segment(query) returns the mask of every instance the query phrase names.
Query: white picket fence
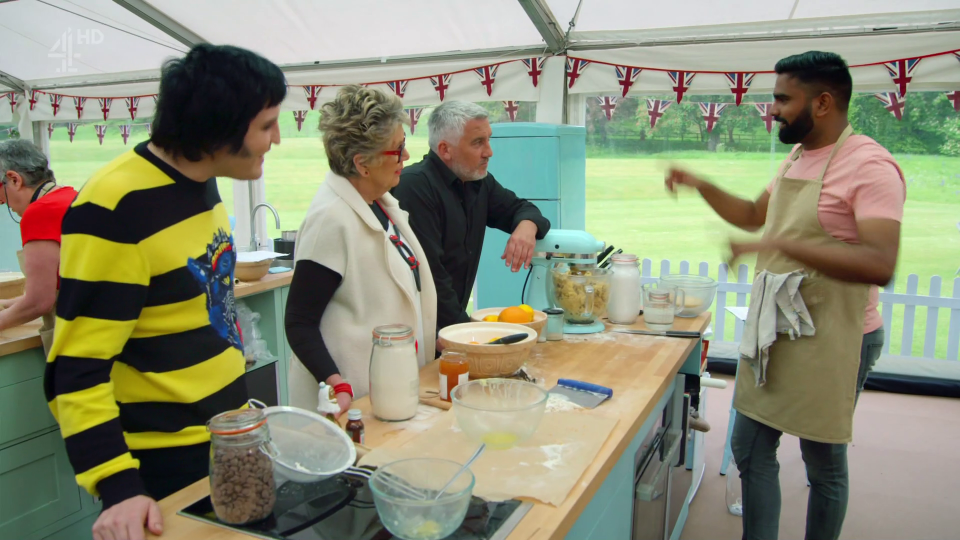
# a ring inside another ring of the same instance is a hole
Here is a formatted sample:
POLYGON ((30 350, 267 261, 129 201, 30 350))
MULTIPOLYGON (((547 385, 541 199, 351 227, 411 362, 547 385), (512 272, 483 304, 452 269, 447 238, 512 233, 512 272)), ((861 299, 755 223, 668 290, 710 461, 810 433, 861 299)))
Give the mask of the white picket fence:
MULTIPOLYGON (((952 298, 940 296, 943 279, 939 276, 933 276, 930 280, 929 295, 917 294, 919 279, 917 275, 909 274, 905 293, 895 293, 893 282, 879 292, 886 337, 883 353, 890 354, 890 341, 894 307, 901 304, 904 308, 901 342, 899 356, 930 359, 934 359, 938 337, 947 339, 946 360, 960 360, 960 278, 954 278, 952 298), (918 307, 926 309, 926 326, 922 356, 913 356, 916 311, 918 307), (941 310, 949 310, 949 331, 947 336, 938 336, 938 323, 941 310)), ((714 341, 725 342, 727 323, 732 320, 735 325, 733 342, 740 342, 744 323, 726 311, 728 293, 736 294, 735 306, 747 306, 752 286, 748 265, 741 264, 737 270, 735 281, 731 281, 730 270, 724 262, 718 267, 718 290, 714 308, 714 317, 713 321, 714 341)), ((681 260, 678 270, 671 271, 671 260, 661 260, 658 275, 653 275, 653 261, 645 258, 640 266, 643 283, 657 282, 659 275, 671 273, 690 274, 690 262, 681 260)), ((709 277, 710 267, 708 263, 700 262, 696 274, 709 277)))

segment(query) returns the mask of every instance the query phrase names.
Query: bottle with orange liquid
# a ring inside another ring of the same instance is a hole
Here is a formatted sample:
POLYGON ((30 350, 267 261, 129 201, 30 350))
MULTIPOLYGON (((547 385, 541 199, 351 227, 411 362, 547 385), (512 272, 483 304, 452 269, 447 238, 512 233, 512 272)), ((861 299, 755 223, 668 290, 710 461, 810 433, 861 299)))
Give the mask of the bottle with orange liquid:
POLYGON ((450 402, 451 400, 450 394, 457 385, 465 383, 469 381, 469 364, 465 354, 452 351, 444 351, 441 356, 439 366, 440 376, 440 398, 445 401, 450 402))

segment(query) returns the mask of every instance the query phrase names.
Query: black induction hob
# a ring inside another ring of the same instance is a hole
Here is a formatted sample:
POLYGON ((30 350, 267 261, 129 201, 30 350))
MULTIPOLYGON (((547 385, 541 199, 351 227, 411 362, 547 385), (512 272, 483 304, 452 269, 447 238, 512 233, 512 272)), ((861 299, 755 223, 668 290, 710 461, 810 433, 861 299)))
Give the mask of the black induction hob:
MULTIPOLYGON (((366 480, 342 474, 320 482, 304 484, 289 481, 278 487, 276 503, 272 515, 263 521, 242 526, 228 525, 218 521, 208 496, 179 512, 183 516, 207 522, 214 525, 232 529, 264 540, 388 540, 395 537, 381 524, 366 480)), ((515 500, 489 503, 473 496, 463 525, 447 540, 503 540, 533 505, 515 500)))

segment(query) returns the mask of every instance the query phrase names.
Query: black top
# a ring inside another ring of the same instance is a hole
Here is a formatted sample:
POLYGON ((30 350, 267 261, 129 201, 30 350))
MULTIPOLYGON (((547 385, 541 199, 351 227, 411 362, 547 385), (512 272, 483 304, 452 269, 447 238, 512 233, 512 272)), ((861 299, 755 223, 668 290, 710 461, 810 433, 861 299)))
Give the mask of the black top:
POLYGON ((530 220, 538 226, 537 239, 541 239, 549 231, 550 223, 532 203, 519 198, 511 191, 503 187, 489 174, 480 181, 462 182, 443 162, 436 154, 430 151, 421 162, 403 169, 400 184, 391 191, 409 215, 410 224, 422 247, 433 275, 438 299, 437 314, 437 330, 453 324, 469 321, 466 309, 477 273, 486 227, 492 227, 511 234, 521 221, 530 220))
MULTIPOLYGON (((330 354, 320 330, 320 321, 325 310, 342 280, 342 276, 330 268, 308 260, 301 260, 296 263, 285 314, 285 326, 288 342, 293 352, 318 382, 324 381, 333 374, 338 374, 339 370, 330 354)), ((369 206, 386 231, 389 226, 389 218, 376 203, 369 206)))

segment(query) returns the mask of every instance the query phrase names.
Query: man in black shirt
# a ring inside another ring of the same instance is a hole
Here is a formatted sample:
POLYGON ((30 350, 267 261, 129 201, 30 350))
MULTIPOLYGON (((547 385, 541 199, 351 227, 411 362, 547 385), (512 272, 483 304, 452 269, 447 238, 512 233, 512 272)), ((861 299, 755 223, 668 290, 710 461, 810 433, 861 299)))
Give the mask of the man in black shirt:
POLYGON ((392 191, 403 209, 409 212, 409 221, 426 255, 433 275, 438 297, 437 330, 456 323, 469 322, 466 309, 477 273, 486 226, 493 227, 511 235, 501 259, 514 273, 530 265, 536 239, 542 239, 549 230, 550 224, 533 204, 517 197, 513 192, 501 186, 487 170, 489 159, 494 155, 489 143, 492 134, 487 112, 477 104, 453 101, 442 104, 434 110, 429 120, 429 152, 421 162, 403 169, 400 182, 392 191))

